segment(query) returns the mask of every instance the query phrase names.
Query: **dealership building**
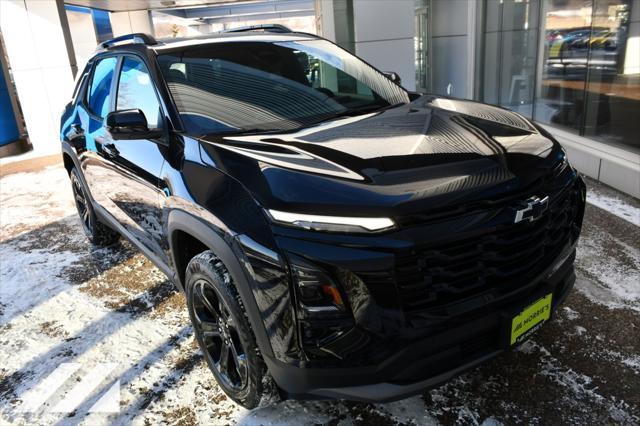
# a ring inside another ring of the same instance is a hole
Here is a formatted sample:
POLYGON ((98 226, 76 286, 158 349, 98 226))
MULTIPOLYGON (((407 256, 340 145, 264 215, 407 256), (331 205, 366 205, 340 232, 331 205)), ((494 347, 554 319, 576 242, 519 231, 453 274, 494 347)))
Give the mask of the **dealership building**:
POLYGON ((514 110, 544 125, 564 145, 573 164, 585 174, 636 197, 640 197, 640 0, 260 0, 254 1, 174 0, 1 0, 0 5, 0 57, 2 65, 0 80, 0 163, 58 152, 59 115, 72 93, 75 76, 99 41, 133 32, 149 33, 158 38, 204 34, 244 25, 279 23, 298 31, 313 32, 334 41, 384 71, 396 71, 407 89, 481 101, 514 110))

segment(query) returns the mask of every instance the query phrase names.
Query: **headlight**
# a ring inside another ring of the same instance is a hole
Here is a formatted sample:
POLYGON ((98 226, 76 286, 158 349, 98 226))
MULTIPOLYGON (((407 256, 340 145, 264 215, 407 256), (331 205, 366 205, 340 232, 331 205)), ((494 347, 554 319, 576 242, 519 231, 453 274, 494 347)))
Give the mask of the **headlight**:
POLYGON ((356 217, 349 217, 327 216, 302 214, 285 212, 274 210, 268 210, 268 214, 274 221, 293 226, 317 231, 359 233, 380 231, 392 228, 396 225, 390 218, 356 217))
POLYGON ((297 256, 290 255, 290 261, 293 278, 297 288, 300 305, 303 310, 308 314, 344 311, 345 307, 341 292, 333 280, 327 272, 297 256))

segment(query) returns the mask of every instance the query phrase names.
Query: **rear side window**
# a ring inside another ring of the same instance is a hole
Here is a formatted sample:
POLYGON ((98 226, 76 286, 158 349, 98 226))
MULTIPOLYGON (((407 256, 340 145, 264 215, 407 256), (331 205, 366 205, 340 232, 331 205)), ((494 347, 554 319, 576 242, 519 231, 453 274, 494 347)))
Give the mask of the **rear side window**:
POLYGON ((95 66, 88 96, 88 106, 91 112, 101 117, 105 117, 109 113, 111 96, 110 93, 111 84, 113 79, 117 59, 114 57, 109 57, 100 60, 95 66))
POLYGON ((159 128, 159 116, 160 107, 152 81, 147 68, 140 60, 130 57, 125 57, 122 64, 118 85, 116 110, 139 109, 143 112, 147 120, 148 128, 159 128))

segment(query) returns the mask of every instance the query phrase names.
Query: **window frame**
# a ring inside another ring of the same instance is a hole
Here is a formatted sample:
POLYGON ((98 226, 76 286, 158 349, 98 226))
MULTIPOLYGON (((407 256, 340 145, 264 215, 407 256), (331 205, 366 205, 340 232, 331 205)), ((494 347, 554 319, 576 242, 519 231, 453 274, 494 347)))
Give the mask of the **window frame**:
MULTIPOLYGON (((82 105, 92 118, 98 121, 103 121, 106 117, 102 117, 93 111, 89 106, 90 90, 93 82, 96 66, 103 60, 112 57, 116 57, 116 63, 114 67, 114 74, 118 67, 120 59, 118 54, 113 53, 97 56, 92 59, 91 67, 89 76, 86 80, 85 91, 84 96, 82 96, 82 105)), ((109 102, 109 113, 114 110, 113 98, 111 96, 109 102)), ((115 79, 112 79, 109 91, 112 95, 114 88, 113 84, 115 79)))
POLYGON ((118 60, 116 64, 116 77, 113 81, 114 85, 112 88, 114 94, 113 101, 111 108, 112 111, 117 111, 117 105, 119 85, 123 63, 125 58, 128 57, 138 61, 145 67, 148 75, 151 82, 153 91, 156 97, 160 112, 159 123, 155 129, 160 129, 166 127, 166 112, 159 94, 158 91, 157 85, 150 70, 149 64, 140 56, 134 53, 126 52, 118 55, 118 60))
POLYGON ((76 79, 74 90, 71 97, 71 103, 75 105, 79 102, 81 102, 85 94, 85 84, 90 76, 92 69, 92 63, 87 63, 81 72, 76 79))

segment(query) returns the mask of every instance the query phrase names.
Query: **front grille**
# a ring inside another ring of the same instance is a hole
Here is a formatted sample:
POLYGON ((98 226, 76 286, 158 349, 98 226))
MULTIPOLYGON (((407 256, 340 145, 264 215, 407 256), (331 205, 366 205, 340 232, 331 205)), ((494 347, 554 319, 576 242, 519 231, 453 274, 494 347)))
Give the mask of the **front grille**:
MULTIPOLYGON (((486 293, 498 294, 511 292, 524 285, 544 270, 569 242, 573 242, 578 236, 581 204, 580 188, 569 187, 550 197, 550 204, 543 216, 534 222, 506 223, 491 228, 481 235, 436 246, 427 246, 396 254, 396 264, 390 278, 395 282, 404 314, 419 313, 423 315, 438 317, 448 316, 447 305, 454 304, 459 307, 466 300, 476 299, 486 293)), ((373 277, 363 277, 365 282, 373 277)))

